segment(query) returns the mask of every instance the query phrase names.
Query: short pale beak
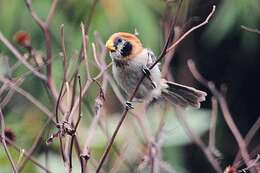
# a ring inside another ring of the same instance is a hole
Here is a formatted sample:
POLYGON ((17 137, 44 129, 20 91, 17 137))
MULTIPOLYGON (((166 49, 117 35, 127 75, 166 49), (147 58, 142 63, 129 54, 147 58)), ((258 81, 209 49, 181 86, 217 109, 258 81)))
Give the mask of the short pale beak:
POLYGON ((105 45, 108 50, 110 51, 114 51, 117 49, 115 49, 113 41, 110 39, 106 42, 106 45, 105 45))

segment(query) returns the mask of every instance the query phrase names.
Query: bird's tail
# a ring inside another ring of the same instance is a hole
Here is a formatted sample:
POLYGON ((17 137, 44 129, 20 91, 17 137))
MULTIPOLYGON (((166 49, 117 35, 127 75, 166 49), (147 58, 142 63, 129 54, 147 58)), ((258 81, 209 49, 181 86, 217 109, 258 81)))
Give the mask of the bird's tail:
POLYGON ((207 94, 207 93, 188 86, 182 85, 176 83, 163 80, 163 86, 165 86, 162 90, 162 96, 167 100, 177 105, 184 107, 191 106, 197 108, 201 107, 200 106, 200 102, 204 101, 207 94))

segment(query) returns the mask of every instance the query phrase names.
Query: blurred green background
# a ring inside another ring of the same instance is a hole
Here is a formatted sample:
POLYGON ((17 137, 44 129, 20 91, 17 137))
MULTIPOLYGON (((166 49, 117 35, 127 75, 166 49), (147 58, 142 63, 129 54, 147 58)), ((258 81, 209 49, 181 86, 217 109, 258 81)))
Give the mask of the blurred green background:
MULTIPOLYGON (((217 5, 217 10, 209 24, 191 35, 180 45, 171 64, 171 71, 176 81, 202 89, 207 90, 198 84, 189 72, 186 63, 187 59, 192 58, 197 62, 199 69, 206 78, 215 82, 219 88, 224 83, 227 89, 226 94, 232 115, 243 135, 245 135, 249 129, 259 116, 260 110, 260 35, 242 30, 240 26, 244 25, 253 28, 260 28, 260 0, 231 0, 199 1, 183 0, 179 17, 176 24, 181 27, 185 26, 190 27, 204 20, 212 8, 213 3, 217 5)), ((104 42, 113 32, 124 31, 133 33, 137 31, 145 47, 150 48, 159 54, 164 42, 165 33, 163 24, 167 4, 172 7, 171 12, 174 17, 179 1, 153 0, 99 0, 93 14, 88 31, 90 43, 94 41, 94 33, 98 32, 104 42)), ((64 0, 58 2, 56 11, 50 26, 53 55, 53 68, 55 81, 59 88, 62 80, 62 63, 59 55, 60 49, 60 25, 64 23, 65 33, 65 40, 68 56, 71 60, 81 48, 81 40, 80 23, 86 21, 91 12, 93 0, 64 0)), ((162 148, 162 158, 170 164, 179 173, 214 172, 201 150, 192 144, 175 118, 173 111, 169 108, 165 128, 167 132, 164 137, 162 148)), ((9 103, 3 109, 7 127, 12 129, 16 135, 16 143, 22 148, 29 149, 47 117, 23 97, 16 93, 9 103)), ((32 19, 23 0, 0 0, 0 31, 23 53, 27 52, 14 42, 13 38, 15 33, 19 31, 26 31, 31 35, 33 47, 43 54, 45 53, 44 38, 42 32, 32 19)), ((238 148, 220 113, 217 124, 217 146, 223 156, 220 160, 223 166, 232 163, 238 148)), ((141 148, 139 139, 135 136, 140 133, 141 128, 130 132, 126 128, 135 129, 133 118, 129 117, 117 140, 119 148, 123 148, 130 135, 132 140, 127 146, 126 153, 129 158, 129 162, 134 165, 140 157, 139 152, 133 148, 141 148)), ((188 120, 191 126, 206 142, 210 119, 210 93, 201 110, 188 110, 189 116, 188 120)), ((51 110, 53 108, 46 92, 37 78, 29 75, 20 87, 29 92, 51 110)), ((26 68, 20 67, 10 74, 9 66, 15 63, 16 59, 4 45, 0 42, 0 75, 16 77, 27 72, 26 68)), ((90 114, 94 100, 98 92, 98 88, 92 86, 91 90, 84 99, 83 114, 80 131, 80 139, 83 144, 87 134, 87 129, 92 118, 90 114)), ((109 102, 105 103, 107 128, 111 135, 122 109, 110 88, 107 97, 109 102)), ((50 167, 54 172, 62 172, 63 166, 58 149, 58 145, 56 141, 48 148, 50 167)), ((98 128, 90 152, 97 161, 100 157, 106 143, 106 138, 98 128)), ((33 8, 42 19, 46 19, 52 0, 32 0, 33 8)), ((1 146, 0 151, 0 173, 11 173, 11 167, 1 146)), ((153 134, 153 129, 158 126, 157 114, 154 110, 145 121, 147 127, 153 134)), ((38 148, 35 157, 44 163, 46 146, 43 142, 38 148)), ((23 172, 37 173, 42 172, 29 161, 23 172)), ((250 152, 259 144, 259 135, 249 148, 250 152)), ((15 160, 19 161, 19 153, 10 147, 11 152, 15 160)), ((79 165, 75 156, 73 172, 79 172, 79 165)), ((120 172, 129 172, 129 170, 123 165, 120 172)), ((56 129, 45 133, 44 139, 56 129)), ((96 69, 92 68, 91 73, 96 74, 96 69)), ((92 58, 92 51, 88 51, 90 57, 92 58)), ((107 56, 106 62, 111 61, 107 56)), ((112 166, 108 164, 108 169, 112 166)))

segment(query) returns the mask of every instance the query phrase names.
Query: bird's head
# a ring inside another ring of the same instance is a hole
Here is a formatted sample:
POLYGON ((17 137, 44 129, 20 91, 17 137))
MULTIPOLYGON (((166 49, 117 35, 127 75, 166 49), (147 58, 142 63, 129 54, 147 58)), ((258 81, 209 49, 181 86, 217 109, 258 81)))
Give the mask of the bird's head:
POLYGON ((120 32, 112 34, 106 43, 106 47, 110 53, 111 58, 120 59, 130 59, 136 57, 136 55, 142 51, 143 49, 142 44, 138 37, 136 35, 128 33, 123 32, 120 32))

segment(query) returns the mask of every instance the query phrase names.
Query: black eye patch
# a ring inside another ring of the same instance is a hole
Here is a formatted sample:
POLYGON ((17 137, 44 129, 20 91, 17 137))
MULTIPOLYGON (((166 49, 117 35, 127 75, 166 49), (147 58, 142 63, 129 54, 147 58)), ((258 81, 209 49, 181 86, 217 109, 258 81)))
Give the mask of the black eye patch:
POLYGON ((132 50, 132 44, 131 43, 127 41, 128 42, 125 42, 120 52, 123 57, 129 56, 132 50))

